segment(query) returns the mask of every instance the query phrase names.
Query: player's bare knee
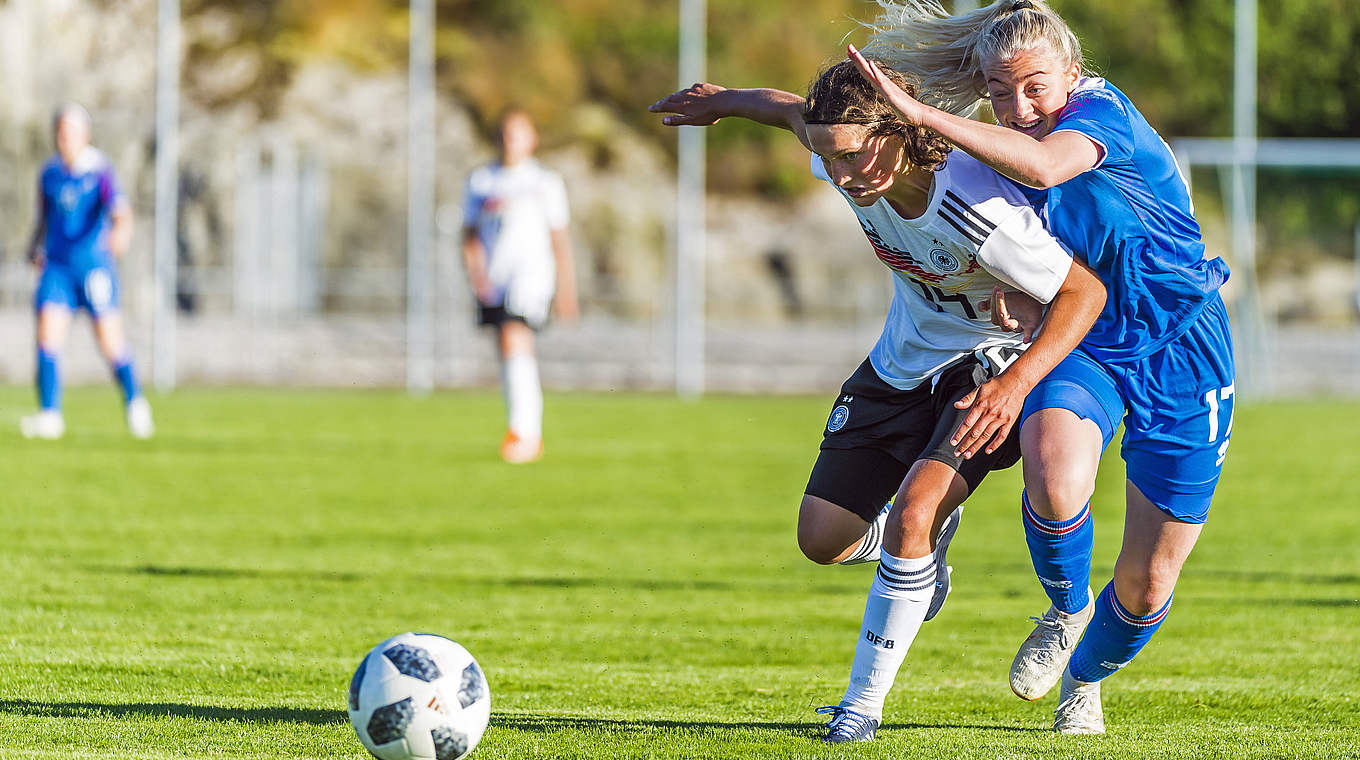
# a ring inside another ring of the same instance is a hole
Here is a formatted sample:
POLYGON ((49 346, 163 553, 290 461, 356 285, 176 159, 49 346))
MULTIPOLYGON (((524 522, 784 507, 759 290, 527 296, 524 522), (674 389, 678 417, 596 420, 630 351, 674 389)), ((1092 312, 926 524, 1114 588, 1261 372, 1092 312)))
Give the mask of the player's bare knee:
POLYGON ((1063 520, 1076 515, 1089 500, 1094 490, 1094 481, 1069 470, 1065 471, 1055 468, 1042 468, 1034 473, 1027 473, 1025 488, 1026 497, 1030 506, 1041 518, 1049 520, 1063 520))
POLYGON ((930 543, 936 510, 935 506, 910 500, 904 501, 899 500, 899 505, 889 515, 884 528, 884 546, 892 555, 900 557, 915 557, 924 556, 931 551, 930 543))
POLYGON ((826 565, 835 564, 841 555, 845 554, 848 547, 842 546, 836 546, 834 542, 828 541, 824 536, 810 535, 801 528, 798 532, 798 542, 800 550, 806 558, 818 564, 826 565))
POLYGON ((1172 595, 1176 579, 1175 575, 1157 571, 1151 568, 1122 566, 1117 565, 1114 580, 1116 594, 1121 605, 1130 613, 1137 616, 1146 616, 1160 609, 1172 595))

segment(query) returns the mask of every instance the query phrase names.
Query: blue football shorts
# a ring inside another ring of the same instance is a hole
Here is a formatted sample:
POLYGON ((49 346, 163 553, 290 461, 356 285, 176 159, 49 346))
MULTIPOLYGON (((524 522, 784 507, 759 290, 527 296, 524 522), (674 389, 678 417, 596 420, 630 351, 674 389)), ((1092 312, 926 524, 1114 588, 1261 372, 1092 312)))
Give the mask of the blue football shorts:
POLYGON ((83 268, 57 264, 49 264, 43 269, 35 296, 35 309, 41 311, 45 306, 54 305, 64 306, 72 312, 85 308, 95 319, 119 309, 119 286, 112 266, 100 264, 83 268))
POLYGON ((1021 422, 1036 410, 1061 407, 1098 424, 1107 447, 1123 417, 1125 430, 1120 449, 1130 481, 1165 514, 1183 522, 1204 523, 1229 445, 1234 407, 1234 368, 1231 336, 1225 305, 1217 296, 1200 313, 1193 325, 1181 336, 1147 357, 1126 362, 1101 362, 1079 347, 1055 367, 1027 397, 1021 422))

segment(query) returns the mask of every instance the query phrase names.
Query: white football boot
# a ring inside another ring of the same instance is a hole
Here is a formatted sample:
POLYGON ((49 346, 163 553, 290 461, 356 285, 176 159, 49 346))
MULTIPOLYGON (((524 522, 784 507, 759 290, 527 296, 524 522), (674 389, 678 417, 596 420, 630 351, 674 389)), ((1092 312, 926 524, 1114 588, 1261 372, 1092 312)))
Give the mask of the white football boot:
POLYGON ((939 613, 952 589, 951 581, 952 567, 947 565, 946 556, 947 549, 959 526, 964 507, 960 504, 946 519, 937 538, 935 551, 936 559, 936 583, 933 595, 924 618, 925 621, 930 621, 939 613))
POLYGON ((42 439, 55 440, 63 437, 65 430, 64 418, 60 410, 42 410, 35 414, 23 417, 20 421, 20 430, 23 437, 31 439, 42 439))
POLYGON ((1094 598, 1088 588, 1088 604, 1080 611, 1070 614, 1057 611, 1052 605, 1042 617, 1030 617, 1036 624, 1034 630, 1020 647, 1011 666, 1009 680, 1012 691, 1021 698, 1030 701, 1041 699, 1057 684, 1066 668, 1071 656, 1094 612, 1094 598))
POLYGON ((137 439, 150 439, 154 434, 155 428, 150 406, 146 398, 139 396, 128 403, 126 410, 126 419, 128 428, 132 436, 137 439))
POLYGON ((1061 680, 1060 701, 1054 713, 1054 730, 1059 733, 1070 735, 1103 734, 1105 730, 1100 694, 1100 682, 1083 682, 1076 679, 1065 669, 1061 680))

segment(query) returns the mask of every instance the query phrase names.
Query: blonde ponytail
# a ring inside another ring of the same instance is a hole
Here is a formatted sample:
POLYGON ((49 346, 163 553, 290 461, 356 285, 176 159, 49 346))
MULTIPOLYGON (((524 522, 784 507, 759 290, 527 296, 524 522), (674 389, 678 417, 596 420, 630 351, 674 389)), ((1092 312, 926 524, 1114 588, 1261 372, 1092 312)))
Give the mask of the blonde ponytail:
POLYGON ((882 11, 874 21, 864 24, 871 34, 864 51, 919 82, 926 102, 956 114, 969 114, 986 94, 985 80, 980 70, 985 60, 1005 59, 1046 40, 1058 55, 1066 57, 1068 63, 1083 61, 1079 40, 1062 19, 1040 0, 1001 0, 958 16, 951 16, 936 0, 876 0, 882 11))

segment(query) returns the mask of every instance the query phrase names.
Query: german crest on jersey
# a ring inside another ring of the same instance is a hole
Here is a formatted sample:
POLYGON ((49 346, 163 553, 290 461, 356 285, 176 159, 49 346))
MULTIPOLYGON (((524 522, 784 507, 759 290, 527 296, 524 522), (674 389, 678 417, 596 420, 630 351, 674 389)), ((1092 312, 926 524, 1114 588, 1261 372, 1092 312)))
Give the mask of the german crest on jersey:
POLYGON ((847 404, 842 403, 837 405, 833 410, 827 422, 827 431, 830 433, 835 433, 842 429, 847 422, 850 415, 850 410, 847 404))

